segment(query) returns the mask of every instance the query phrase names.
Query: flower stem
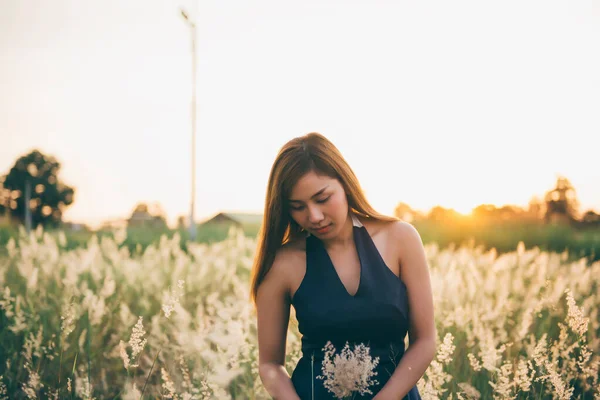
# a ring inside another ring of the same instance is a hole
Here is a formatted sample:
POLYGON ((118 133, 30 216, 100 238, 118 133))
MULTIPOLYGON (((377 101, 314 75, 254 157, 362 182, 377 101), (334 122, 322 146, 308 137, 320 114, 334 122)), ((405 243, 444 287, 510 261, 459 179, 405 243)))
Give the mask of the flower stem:
POLYGON ((140 400, 144 399, 143 398, 143 395, 147 384, 150 376, 151 374, 157 358, 159 354, 162 349, 159 349, 155 357, 152 365, 148 375, 147 377, 141 393, 140 400))

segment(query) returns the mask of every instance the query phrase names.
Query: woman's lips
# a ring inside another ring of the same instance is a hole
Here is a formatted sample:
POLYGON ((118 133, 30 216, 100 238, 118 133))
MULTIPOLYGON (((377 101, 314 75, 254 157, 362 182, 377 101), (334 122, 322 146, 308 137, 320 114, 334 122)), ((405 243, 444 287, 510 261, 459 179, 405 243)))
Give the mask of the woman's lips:
POLYGON ((326 233, 330 228, 331 224, 328 225, 322 228, 314 230, 318 233, 326 233))

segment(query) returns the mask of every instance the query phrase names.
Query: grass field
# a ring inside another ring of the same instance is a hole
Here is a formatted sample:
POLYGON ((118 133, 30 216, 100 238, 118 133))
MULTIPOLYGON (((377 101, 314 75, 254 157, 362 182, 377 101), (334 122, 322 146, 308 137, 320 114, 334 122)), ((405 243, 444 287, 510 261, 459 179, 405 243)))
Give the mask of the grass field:
MULTIPOLYGON (((269 399, 258 378, 255 316, 248 300, 250 267, 255 245, 254 239, 237 230, 221 241, 182 244, 178 233, 143 246, 130 245, 139 238, 127 237, 125 232, 89 238, 85 245, 75 245, 59 232, 44 233, 40 230, 17 241, 9 239, 0 260, 1 305, 0 361, 0 398, 141 398, 216 399, 269 399)), ((431 270, 439 343, 437 356, 418 385, 424 399, 443 398, 598 399, 600 352, 600 262, 518 245, 514 250, 500 253, 473 246, 445 247, 430 243, 425 246, 431 270)), ((299 337, 293 312, 288 336, 286 366, 290 375, 299 356, 299 337)))
MULTIPOLYGON (((519 242, 523 242, 527 248, 537 247, 542 250, 553 252, 568 252, 570 257, 574 259, 586 257, 592 261, 600 260, 600 228, 577 229, 567 224, 548 225, 537 221, 508 221, 489 223, 468 220, 462 221, 439 221, 421 220, 413 223, 419 232, 425 244, 436 244, 444 248, 450 246, 457 247, 461 246, 482 247, 487 250, 495 249, 500 253, 515 251, 519 242)), ((144 250, 148 245, 157 243, 163 235, 171 239, 176 233, 180 239, 181 248, 185 250, 189 241, 189 234, 187 230, 167 229, 129 228, 124 244, 133 253, 144 250)), ((230 227, 226 225, 198 225, 196 243, 212 243, 224 240, 227 236, 230 227)), ((109 237, 113 234, 109 232, 92 233, 88 232, 67 232, 59 231, 48 231, 56 238, 58 234, 65 234, 66 249, 85 247, 93 234, 102 237, 109 237)), ((6 255, 5 246, 10 238, 19 240, 19 229, 0 226, 0 255, 6 255)), ((255 238, 260 227, 256 225, 248 225, 243 227, 245 235, 250 238, 255 238)))

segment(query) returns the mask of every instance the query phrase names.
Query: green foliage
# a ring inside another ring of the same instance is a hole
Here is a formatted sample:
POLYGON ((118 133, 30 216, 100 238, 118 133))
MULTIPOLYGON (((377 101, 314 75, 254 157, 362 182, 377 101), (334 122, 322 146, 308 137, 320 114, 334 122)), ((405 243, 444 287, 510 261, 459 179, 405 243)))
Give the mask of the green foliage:
POLYGON ((523 242, 527 248, 537 247, 545 251, 559 252, 568 251, 572 257, 588 257, 592 260, 600 260, 600 229, 593 228, 585 229, 579 229, 566 224, 555 224, 551 225, 532 221, 499 221, 489 224, 465 220, 446 223, 427 220, 421 220, 414 223, 422 238, 424 243, 438 243, 441 247, 467 245, 482 246, 486 249, 494 248, 501 253, 515 250, 519 242, 523 242))
MULTIPOLYGON (((586 257, 592 260, 600 260, 600 229, 590 228, 579 229, 566 224, 556 224, 552 225, 528 221, 508 221, 489 224, 463 222, 443 223, 426 220, 421 220, 414 223, 425 244, 436 243, 442 247, 467 245, 480 246, 486 249, 494 248, 501 253, 514 251, 520 241, 528 248, 538 247, 542 250, 556 252, 568 251, 572 258, 586 257)), ((150 245, 158 243, 162 234, 171 239, 177 232, 181 239, 181 248, 185 250, 190 237, 187 230, 182 229, 131 227, 127 229, 127 237, 124 243, 131 252, 142 251, 150 245)), ((232 225, 222 224, 198 225, 196 242, 209 244, 225 240, 232 225)), ((85 247, 93 233, 84 231, 64 231, 66 238, 66 249, 85 247)), ((12 227, 0 227, 0 255, 6 252, 4 247, 11 237, 18 241, 18 230, 12 227)), ((243 226, 244 235, 251 238, 258 234, 259 225, 243 226)), ((100 237, 112 237, 113 233, 107 231, 95 233, 100 237)), ((45 230, 55 237, 61 230, 45 230)))
POLYGON ((11 199, 8 203, 12 217, 24 222, 25 218, 25 208, 30 207, 32 228, 40 224, 46 226, 58 226, 62 219, 63 213, 67 206, 73 203, 75 190, 59 181, 58 176, 60 164, 54 157, 45 155, 36 149, 18 159, 7 175, 3 177, 3 188, 11 193, 11 199), (30 194, 30 204, 25 205, 27 190, 30 194))
POLYGON ((574 187, 568 179, 564 177, 558 177, 555 187, 546 193, 545 198, 546 211, 545 215, 545 219, 551 219, 554 214, 562 215, 569 219, 573 220, 577 218, 579 204, 574 187))

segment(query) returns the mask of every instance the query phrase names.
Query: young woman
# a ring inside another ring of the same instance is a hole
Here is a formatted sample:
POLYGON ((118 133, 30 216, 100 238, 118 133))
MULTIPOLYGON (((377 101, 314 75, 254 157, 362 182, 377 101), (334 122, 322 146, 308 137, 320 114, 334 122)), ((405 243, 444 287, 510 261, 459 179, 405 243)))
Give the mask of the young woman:
POLYGON ((372 358, 379 357, 373 384, 369 388, 372 394, 356 395, 355 398, 384 400, 389 399, 420 399, 416 385, 436 353, 436 334, 430 276, 421 238, 412 225, 376 212, 368 202, 354 173, 336 147, 321 134, 311 133, 291 140, 282 147, 273 164, 268 183, 263 221, 251 278, 251 297, 257 312, 259 359, 259 375, 264 386, 272 397, 279 400, 306 399, 336 399, 320 378, 325 344, 330 341, 339 353, 345 343, 368 346, 372 358), (294 307, 302 339, 302 356, 290 377, 284 368, 286 341, 291 306, 294 307), (410 345, 405 350, 404 339, 408 333, 410 345))

